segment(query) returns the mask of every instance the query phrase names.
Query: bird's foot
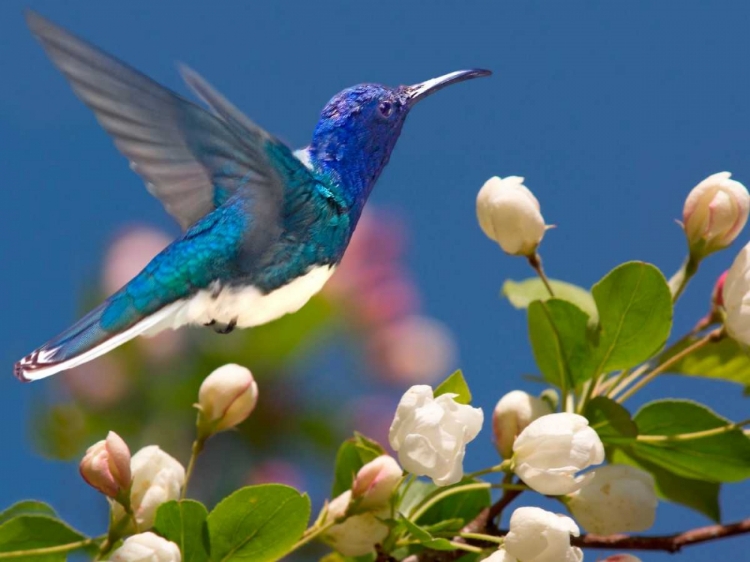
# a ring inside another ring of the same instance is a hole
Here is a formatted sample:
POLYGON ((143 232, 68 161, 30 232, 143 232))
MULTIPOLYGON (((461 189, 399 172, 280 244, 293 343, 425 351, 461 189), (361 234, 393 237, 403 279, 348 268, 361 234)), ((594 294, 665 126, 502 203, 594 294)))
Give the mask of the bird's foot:
POLYGON ((218 325, 213 321, 214 324, 216 324, 214 328, 215 332, 221 334, 228 334, 232 332, 235 328, 237 324, 237 318, 233 318, 228 324, 224 325, 218 325))

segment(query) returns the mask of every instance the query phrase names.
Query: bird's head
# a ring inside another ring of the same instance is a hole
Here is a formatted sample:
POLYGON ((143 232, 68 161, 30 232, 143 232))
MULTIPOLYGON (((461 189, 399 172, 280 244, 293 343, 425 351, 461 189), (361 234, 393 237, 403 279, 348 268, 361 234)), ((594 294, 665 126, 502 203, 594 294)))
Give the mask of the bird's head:
POLYGON ((490 74, 487 70, 466 70, 455 72, 417 84, 409 86, 390 87, 377 84, 362 84, 348 88, 335 95, 323 109, 310 146, 310 154, 315 165, 325 172, 329 173, 344 186, 353 202, 358 201, 363 203, 388 160, 397 140, 406 117, 416 103, 435 92, 449 85, 490 74))

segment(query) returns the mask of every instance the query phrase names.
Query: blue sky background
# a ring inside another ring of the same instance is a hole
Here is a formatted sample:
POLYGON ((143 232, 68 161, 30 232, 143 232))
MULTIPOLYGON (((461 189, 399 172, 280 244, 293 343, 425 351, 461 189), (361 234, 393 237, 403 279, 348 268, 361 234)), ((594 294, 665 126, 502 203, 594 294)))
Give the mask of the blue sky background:
MULTIPOLYGON (((548 234, 541 248, 549 274, 588 286, 624 260, 641 259, 657 264, 669 275, 683 259, 684 237, 675 222, 689 188, 711 173, 726 170, 750 185, 750 69, 746 58, 750 4, 743 2, 414 2, 397 4, 341 2, 127 2, 6 0, 0 4, 0 182, 1 259, 0 394, 3 454, 0 463, 0 507, 27 497, 42 497, 86 530, 98 531, 84 506, 99 499, 78 480, 76 465, 44 461, 31 450, 27 427, 31 399, 45 385, 23 386, 11 377, 11 363, 73 321, 79 292, 97 268, 106 244, 122 225, 142 221, 178 232, 157 201, 153 200, 26 29, 21 9, 29 5, 180 92, 185 92, 173 63, 182 60, 198 70, 255 120, 296 147, 307 144, 321 107, 336 91, 358 82, 412 83, 460 68, 492 68, 495 77, 450 88, 420 105, 410 116, 395 153, 371 200, 402 211, 411 230, 410 264, 422 288, 426 311, 448 323, 457 333, 463 369, 487 413, 501 394, 523 385, 519 375, 535 371, 526 336, 524 316, 497 297, 503 279, 528 276, 524 261, 507 257, 481 234, 474 215, 475 194, 491 175, 522 175, 540 200, 546 220, 559 226, 548 234)), ((732 419, 747 418, 749 402, 735 385, 672 377, 664 379, 637 396, 632 405, 667 394, 698 399, 732 419)), ((734 248, 709 259, 681 302, 676 315, 677 330, 689 328, 705 311, 713 281, 750 237, 748 228, 734 248)), ((748 552, 750 537, 690 548, 678 560, 733 559, 748 552)), ((678 507, 661 505, 655 532, 670 532, 708 523, 703 517, 678 507)), ((723 512, 726 521, 748 516, 750 483, 725 486, 723 512)), ((492 463, 487 426, 467 457, 470 469, 492 463)), ((644 561, 667 560, 667 554, 643 554, 644 561)))

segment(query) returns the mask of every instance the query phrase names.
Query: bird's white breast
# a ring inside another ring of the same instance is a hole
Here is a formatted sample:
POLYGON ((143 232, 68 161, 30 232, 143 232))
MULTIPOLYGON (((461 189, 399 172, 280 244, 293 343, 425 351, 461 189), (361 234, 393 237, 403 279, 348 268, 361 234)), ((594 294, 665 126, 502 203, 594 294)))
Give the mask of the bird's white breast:
POLYGON ((317 266, 304 275, 265 295, 255 287, 227 287, 213 286, 207 290, 202 290, 185 303, 175 318, 175 326, 187 324, 207 324, 214 321, 220 324, 229 324, 236 319, 236 326, 241 328, 261 325, 298 310, 314 295, 320 291, 335 269, 328 266, 317 266))

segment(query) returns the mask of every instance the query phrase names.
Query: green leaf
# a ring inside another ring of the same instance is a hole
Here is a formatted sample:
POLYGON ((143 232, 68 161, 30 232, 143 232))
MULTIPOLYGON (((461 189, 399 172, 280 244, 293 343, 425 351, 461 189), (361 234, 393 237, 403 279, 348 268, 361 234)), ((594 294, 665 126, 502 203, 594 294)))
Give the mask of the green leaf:
MULTIPOLYGON (((518 282, 509 279, 503 284, 502 293, 516 309, 526 309, 533 302, 538 300, 545 301, 550 298, 549 292, 539 278, 535 277, 518 282)), ((575 305, 583 311, 594 321, 598 319, 598 314, 595 302, 590 292, 584 288, 562 281, 550 279, 550 284, 553 290, 555 298, 566 301, 575 305)))
POLYGON ((434 538, 428 531, 406 518, 402 518, 400 523, 402 523, 413 539, 417 540, 422 545, 432 550, 449 551, 455 550, 455 548, 447 538, 434 538))
MULTIPOLYGON (((465 523, 474 519, 481 511, 489 506, 491 502, 491 497, 489 489, 475 489, 447 496, 429 509, 419 518, 418 523, 424 527, 438 525, 448 520, 460 520, 465 523)), ((405 517, 413 512, 424 499, 438 490, 445 490, 474 482, 470 480, 465 480, 449 487, 438 487, 431 483, 416 480, 412 483, 401 503, 399 510, 405 517)))
POLYGON ((449 393, 456 394, 455 401, 460 404, 470 404, 472 399, 472 395, 461 370, 457 370, 438 386, 434 391, 434 397, 449 393))
POLYGON ((244 561, 251 562, 268 562, 277 560, 289 552, 305 531, 310 514, 311 507, 309 498, 290 487, 278 484, 269 484, 242 488, 221 501, 208 516, 207 522, 212 562, 244 561))
POLYGON ((337 454, 335 464, 335 475, 332 490, 332 497, 336 497, 347 490, 351 488, 354 478, 359 470, 364 465, 385 453, 384 449, 376 442, 356 432, 354 437, 347 440, 340 447, 337 454))
POLYGON ((205 524, 208 513, 204 505, 199 502, 191 500, 182 500, 178 501, 170 501, 161 505, 157 510, 154 528, 155 532, 178 545, 182 554, 182 562, 204 562, 209 561, 207 528, 205 524))
POLYGON ((588 370, 586 366, 589 361, 589 344, 587 338, 587 328, 588 318, 582 310, 569 302, 557 299, 550 299, 544 302, 539 301, 532 302, 528 308, 528 329, 533 352, 537 363, 545 379, 552 384, 564 389, 573 388, 577 382, 581 381, 588 370))
MULTIPOLYGON (((750 477, 750 440, 740 428, 730 431, 696 439, 683 440, 649 441, 638 440, 627 449, 639 458, 660 466, 669 471, 685 478, 718 483, 740 481, 750 477)), ((667 436, 694 433, 727 426, 732 423, 701 404, 685 400, 660 400, 645 405, 634 417, 640 436, 667 436)))
POLYGON ((661 272, 655 266, 641 262, 629 262, 615 268, 600 281, 593 286, 592 291, 599 313, 598 339, 593 358, 593 371, 588 378, 603 372, 629 368, 648 359, 661 350, 668 338, 672 323, 672 296, 666 280, 661 272))
MULTIPOLYGON (((727 337, 719 340, 710 342, 689 354, 671 365, 668 372, 686 375, 726 380, 746 386, 750 385, 750 356, 740 344, 731 338, 727 337)), ((696 341, 696 339, 688 339, 671 349, 669 354, 661 358, 662 363, 696 341)))
POLYGON ((705 515, 716 522, 720 522, 720 511, 719 498, 720 484, 711 482, 686 478, 677 475, 655 464, 642 459, 632 454, 627 453, 621 449, 616 449, 613 454, 612 463, 619 464, 628 464, 649 472, 654 478, 657 495, 662 499, 691 508, 705 515))
POLYGON ((53 508, 47 504, 36 500, 25 500, 15 504, 0 513, 0 524, 20 515, 47 515, 56 519, 57 515, 53 508))
POLYGON ((86 540, 86 537, 59 520, 43 515, 21 515, 5 521, 0 527, 0 553, 19 552, 17 559, 30 560, 37 562, 57 562, 65 560, 67 553, 85 547, 77 543, 86 540), (19 551, 23 551, 56 548, 56 552, 46 553, 37 553, 21 556, 19 551))
POLYGON ((596 431, 603 443, 616 445, 632 443, 638 434, 638 428, 627 409, 612 399, 599 395, 587 403, 584 409, 584 415, 589 421, 591 427, 596 431))

